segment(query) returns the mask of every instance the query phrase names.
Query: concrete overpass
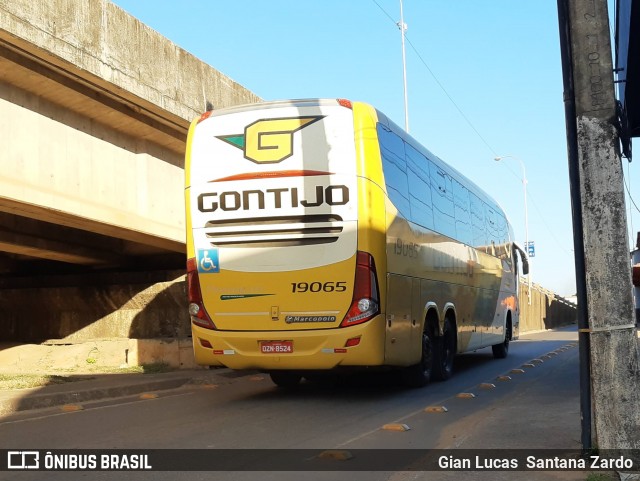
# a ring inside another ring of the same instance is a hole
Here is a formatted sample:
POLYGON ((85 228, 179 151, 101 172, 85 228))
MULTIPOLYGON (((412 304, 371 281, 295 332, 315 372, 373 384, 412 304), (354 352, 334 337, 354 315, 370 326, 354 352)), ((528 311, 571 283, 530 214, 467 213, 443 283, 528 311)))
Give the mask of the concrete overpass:
POLYGON ((180 278, 184 270, 183 158, 188 124, 211 103, 215 108, 261 101, 257 96, 155 32, 107 0, 0 0, 0 233, 0 341, 111 337, 187 337, 188 327, 180 278))

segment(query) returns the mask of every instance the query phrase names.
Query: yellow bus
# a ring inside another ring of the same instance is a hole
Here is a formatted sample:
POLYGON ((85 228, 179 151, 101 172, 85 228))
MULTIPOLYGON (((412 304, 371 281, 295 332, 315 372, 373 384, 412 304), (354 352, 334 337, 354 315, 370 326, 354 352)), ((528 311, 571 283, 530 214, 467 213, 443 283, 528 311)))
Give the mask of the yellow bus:
POLYGON ((382 113, 367 104, 337 98, 262 103, 206 112, 190 126, 186 155, 187 281, 194 351, 197 364, 266 371, 277 386, 291 387, 319 372, 343 368, 395 368, 409 386, 419 387, 433 379, 446 380, 452 375, 454 355, 491 346, 495 357, 506 357, 510 341, 518 336, 518 254, 525 269, 526 257, 512 240, 512 232, 502 208, 477 186, 418 143, 382 113))

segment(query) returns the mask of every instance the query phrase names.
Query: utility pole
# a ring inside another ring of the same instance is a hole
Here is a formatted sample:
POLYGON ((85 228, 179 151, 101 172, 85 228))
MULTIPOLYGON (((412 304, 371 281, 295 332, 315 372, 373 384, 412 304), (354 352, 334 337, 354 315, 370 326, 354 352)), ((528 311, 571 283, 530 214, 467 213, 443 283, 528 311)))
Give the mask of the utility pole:
POLYGON ((406 58, 405 41, 407 26, 404 20, 403 6, 403 2, 404 1, 400 0, 400 14, 401 18, 397 25, 400 29, 401 33, 402 49, 403 79, 404 95, 405 128, 405 132, 409 133, 409 123, 408 108, 407 85, 406 58))
POLYGON ((559 13, 566 13, 566 26, 560 25, 561 41, 565 32, 570 59, 563 66, 566 87, 568 75, 572 89, 565 93, 565 102, 573 101, 573 120, 567 114, 567 130, 577 132, 576 143, 568 138, 570 152, 576 146, 578 186, 572 184, 572 190, 579 190, 581 216, 574 207, 574 229, 582 228, 585 272, 584 281, 586 288, 578 302, 585 304, 589 324, 580 328, 581 335, 588 335, 590 343, 591 385, 597 446, 601 449, 620 451, 640 448, 640 358, 631 291, 631 276, 622 170, 617 129, 609 27, 606 0, 558 0, 559 13))

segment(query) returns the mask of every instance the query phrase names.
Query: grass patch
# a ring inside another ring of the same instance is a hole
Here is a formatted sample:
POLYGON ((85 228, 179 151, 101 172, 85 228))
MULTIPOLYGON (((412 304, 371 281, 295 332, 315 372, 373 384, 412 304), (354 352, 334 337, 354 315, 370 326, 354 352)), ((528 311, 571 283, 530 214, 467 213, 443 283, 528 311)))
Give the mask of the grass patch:
POLYGON ((75 374, 78 370, 72 369, 65 370, 59 374, 33 373, 27 373, 23 374, 15 373, 0 373, 0 390, 9 390, 35 388, 55 384, 60 384, 95 379, 97 375, 120 374, 153 374, 170 372, 176 370, 168 364, 160 362, 138 366, 120 367, 112 367, 91 365, 90 369, 81 369, 79 373, 75 374))
POLYGON ((146 364, 138 366, 132 366, 115 369, 111 369, 110 372, 117 373, 129 373, 152 374, 170 372, 174 370, 169 364, 160 362, 161 363, 156 363, 146 364))
POLYGON ((162 373, 169 372, 174 369, 166 363, 153 363, 151 364, 146 364, 141 366, 144 373, 162 373))
POLYGON ((617 479, 614 475, 606 473, 591 473, 587 476, 586 481, 613 481, 617 479))
POLYGON ((35 388, 53 384, 60 384, 85 380, 92 379, 92 377, 74 376, 48 375, 46 374, 0 374, 0 389, 10 390, 17 389, 35 388))

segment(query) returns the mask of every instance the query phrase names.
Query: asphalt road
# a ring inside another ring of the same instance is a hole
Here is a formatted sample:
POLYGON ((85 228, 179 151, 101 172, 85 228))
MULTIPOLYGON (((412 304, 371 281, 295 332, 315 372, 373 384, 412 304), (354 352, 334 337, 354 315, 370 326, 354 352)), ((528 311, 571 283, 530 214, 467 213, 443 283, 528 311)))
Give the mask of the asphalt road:
MULTIPOLYGON (((522 374, 511 374, 512 381, 496 382, 497 377, 561 347, 576 343, 577 334, 574 330, 527 335, 513 343, 506 359, 494 360, 490 348, 456 358, 454 377, 448 381, 413 390, 403 387, 392 375, 380 374, 362 375, 341 379, 335 384, 302 383, 297 390, 283 390, 274 386, 267 375, 234 373, 220 376, 216 386, 192 386, 162 393, 156 400, 115 400, 87 404, 83 411, 68 413, 36 412, 0 420, 0 449, 235 449, 338 450, 338 454, 356 449, 543 448, 555 443, 560 447, 578 447, 579 427, 577 347, 564 351, 522 374), (449 412, 439 413, 424 412, 429 406, 445 406, 449 412), (387 424, 409 426, 408 431, 382 429, 387 424), (477 397, 469 399, 455 397, 464 392, 474 392, 477 397), (482 389, 481 383, 494 383, 495 389, 482 389), (549 433, 549 425, 560 427, 559 432, 549 433), (561 428, 568 418, 572 429, 561 428), (545 406, 556 405, 552 412, 545 406)), ((194 472, 114 473, 96 472, 0 473, 0 479, 179 479, 190 480, 203 479, 264 480, 301 479, 300 473, 243 471, 239 472, 194 472)), ((331 472, 306 472, 302 478, 329 480, 421 479, 419 473, 367 472, 331 472)), ((461 479, 458 473, 443 473, 445 479, 461 479)), ((534 479, 529 475, 522 478, 511 472, 505 479, 534 479)), ((494 473, 490 479, 502 479, 494 473)))

